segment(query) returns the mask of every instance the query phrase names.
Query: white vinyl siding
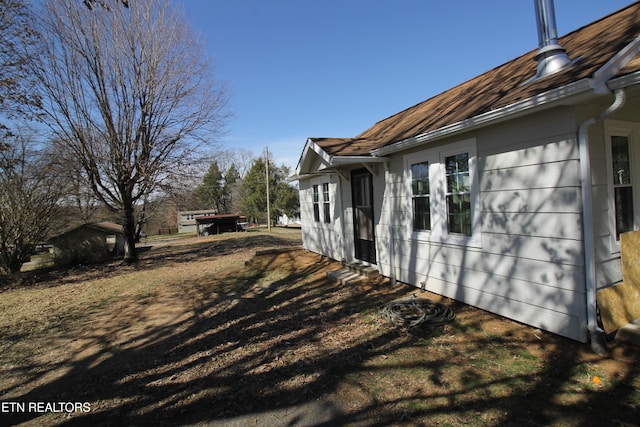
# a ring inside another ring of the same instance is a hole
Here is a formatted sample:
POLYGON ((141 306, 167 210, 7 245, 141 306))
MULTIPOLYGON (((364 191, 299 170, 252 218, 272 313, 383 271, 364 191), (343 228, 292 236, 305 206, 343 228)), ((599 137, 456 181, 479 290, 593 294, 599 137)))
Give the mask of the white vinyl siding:
POLYGON ((325 175, 321 177, 308 179, 299 181, 300 206, 300 217, 302 228, 303 246, 307 249, 325 255, 334 259, 341 259, 343 251, 342 246, 344 241, 341 221, 334 221, 338 187, 336 175, 325 175))
MULTIPOLYGON (((382 219, 388 226, 379 228, 387 231, 378 235, 381 250, 379 267, 384 274, 392 274, 396 279, 573 339, 585 340, 584 256, 582 242, 582 213, 578 150, 573 116, 554 110, 534 118, 519 120, 479 132, 475 136, 475 153, 469 151, 472 162, 470 172, 470 194, 476 198, 472 206, 477 209, 471 215, 472 237, 450 231, 446 202, 447 190, 444 180, 448 177, 444 166, 447 158, 468 151, 458 142, 443 143, 428 149, 395 155, 389 166, 382 219), (438 190, 434 191, 434 179, 430 182, 432 231, 415 231, 413 224, 411 179, 408 172, 411 164, 429 161, 429 175, 433 176, 434 163, 440 164, 438 190)), ((457 176, 458 188, 466 189, 465 178, 457 176)))

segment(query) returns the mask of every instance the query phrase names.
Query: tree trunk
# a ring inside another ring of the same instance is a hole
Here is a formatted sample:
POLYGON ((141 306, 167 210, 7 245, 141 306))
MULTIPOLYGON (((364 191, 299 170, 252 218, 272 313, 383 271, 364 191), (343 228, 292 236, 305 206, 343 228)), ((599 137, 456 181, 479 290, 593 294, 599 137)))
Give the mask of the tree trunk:
POLYGON ((123 222, 124 244, 124 261, 127 263, 131 263, 136 262, 138 258, 135 243, 135 226, 134 209, 133 204, 130 198, 123 198, 123 222))
POLYGON ((136 243, 140 242, 140 240, 142 229, 146 221, 146 201, 144 202, 142 206, 139 218, 136 222, 135 230, 134 239, 136 243))

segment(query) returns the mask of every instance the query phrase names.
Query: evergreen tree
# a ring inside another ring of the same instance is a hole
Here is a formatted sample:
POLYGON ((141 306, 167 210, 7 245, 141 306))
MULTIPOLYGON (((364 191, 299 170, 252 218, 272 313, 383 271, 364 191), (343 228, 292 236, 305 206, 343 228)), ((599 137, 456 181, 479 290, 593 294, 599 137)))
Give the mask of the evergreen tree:
POLYGON ((224 181, 222 189, 222 213, 234 213, 234 199, 235 189, 237 185, 241 179, 239 172, 236 167, 234 163, 232 163, 224 176, 224 181))
MULTIPOLYGON (((259 221, 266 221, 267 207, 266 170, 266 164, 264 158, 258 158, 254 162, 251 168, 244 179, 243 186, 246 194, 243 199, 242 210, 247 217, 255 219, 259 221)), ((286 166, 277 167, 270 160, 269 165, 269 191, 271 222, 274 224, 278 217, 284 214, 293 215, 297 210, 299 205, 298 192, 290 185, 286 181, 289 170, 286 166)))
POLYGON ((213 162, 210 166, 207 172, 203 178, 203 182, 195 189, 195 195, 198 206, 202 209, 215 209, 217 213, 223 213, 223 176, 220 170, 217 162, 213 162))

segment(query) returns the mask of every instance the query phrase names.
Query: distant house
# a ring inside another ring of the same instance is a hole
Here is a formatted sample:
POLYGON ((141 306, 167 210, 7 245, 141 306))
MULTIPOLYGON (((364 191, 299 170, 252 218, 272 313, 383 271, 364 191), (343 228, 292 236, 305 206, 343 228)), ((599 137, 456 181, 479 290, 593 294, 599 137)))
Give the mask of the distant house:
POLYGON ((193 210, 189 211, 182 211, 178 212, 177 216, 178 224, 178 232, 182 233, 192 232, 197 233, 197 227, 196 218, 206 216, 210 216, 218 214, 213 210, 193 210))
POLYGON ((91 264, 102 262, 111 258, 116 255, 120 255, 124 253, 124 238, 122 226, 109 222, 100 222, 98 223, 90 223, 79 226, 51 239, 50 242, 53 247, 53 255, 55 263, 59 265, 68 265, 91 264))
POLYGON ((296 216, 290 217, 284 213, 283 215, 279 216, 277 220, 277 224, 279 225, 288 226, 298 226, 302 223, 301 222, 299 214, 294 215, 296 216))
POLYGON ((579 341, 602 339, 596 315, 596 291, 621 283, 620 234, 640 227, 640 3, 636 3, 558 39, 541 39, 541 47, 381 121, 359 135, 348 138, 308 138, 293 177, 299 180, 303 242, 305 248, 332 258, 374 266, 386 276, 579 341))

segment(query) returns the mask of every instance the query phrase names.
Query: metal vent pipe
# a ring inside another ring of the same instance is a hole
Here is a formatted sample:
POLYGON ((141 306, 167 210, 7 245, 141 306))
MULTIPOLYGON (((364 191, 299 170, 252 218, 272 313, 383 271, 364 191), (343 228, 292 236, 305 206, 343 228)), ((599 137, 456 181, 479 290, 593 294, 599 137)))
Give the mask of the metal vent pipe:
POLYGON ((564 48, 559 45, 557 31, 555 13, 553 0, 534 0, 539 43, 539 49, 535 57, 538 62, 537 74, 536 77, 540 77, 552 74, 570 65, 572 61, 568 57, 564 48))

